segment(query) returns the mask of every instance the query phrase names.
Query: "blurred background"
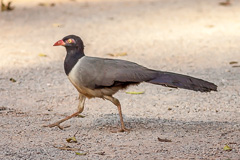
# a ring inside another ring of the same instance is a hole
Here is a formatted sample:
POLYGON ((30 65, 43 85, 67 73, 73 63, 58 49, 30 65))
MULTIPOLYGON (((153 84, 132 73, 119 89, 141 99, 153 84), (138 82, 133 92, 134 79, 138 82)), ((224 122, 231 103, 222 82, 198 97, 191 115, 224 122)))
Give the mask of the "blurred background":
MULTIPOLYGON (((80 36, 85 43, 87 55, 102 56, 108 53, 115 52, 127 52, 130 59, 137 58, 156 66, 154 59, 158 59, 157 65, 161 65, 168 60, 172 67, 178 68, 179 63, 191 63, 196 67, 202 68, 203 65, 210 65, 218 67, 224 63, 235 59, 238 55, 239 44, 238 46, 240 24, 239 1, 233 1, 228 5, 221 5, 221 0, 208 1, 204 0, 194 1, 168 0, 136 0, 132 1, 128 0, 55 0, 47 1, 41 0, 14 0, 10 5, 10 11, 2 11, 0 15, 1 34, 0 51, 1 55, 5 57, 0 60, 1 67, 10 67, 24 66, 39 63, 43 61, 57 61, 62 58, 63 49, 57 48, 53 48, 52 45, 55 41, 69 34, 75 34, 80 36), (49 57, 44 59, 39 57, 39 53, 47 54, 49 57)), ((3 0, 5 6, 11 1, 3 0)))

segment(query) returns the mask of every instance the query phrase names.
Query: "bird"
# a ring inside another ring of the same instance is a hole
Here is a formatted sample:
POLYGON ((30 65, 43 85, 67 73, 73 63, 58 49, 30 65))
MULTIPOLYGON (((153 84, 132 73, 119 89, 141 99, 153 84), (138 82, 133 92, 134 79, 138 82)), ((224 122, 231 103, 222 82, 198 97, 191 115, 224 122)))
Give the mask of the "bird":
POLYGON ((115 93, 132 85, 137 85, 141 83, 141 82, 145 82, 157 85, 161 85, 166 87, 187 89, 190 90, 204 92, 217 91, 217 86, 213 83, 204 80, 181 74, 157 70, 147 68, 136 63, 124 60, 119 59, 115 59, 95 57, 86 56, 84 52, 84 45, 82 40, 79 36, 73 35, 69 35, 56 42, 53 46, 65 46, 67 53, 64 62, 64 69, 67 76, 70 81, 79 93, 79 102, 78 106, 77 111, 71 115, 51 124, 45 126, 50 127, 58 127, 61 129, 65 128, 59 125, 69 119, 78 115, 83 112, 86 98, 90 99, 93 98, 100 98, 111 101, 117 107, 120 119, 121 126, 118 131, 120 132, 129 131, 125 126, 123 119, 121 105, 119 100, 113 96, 115 93))

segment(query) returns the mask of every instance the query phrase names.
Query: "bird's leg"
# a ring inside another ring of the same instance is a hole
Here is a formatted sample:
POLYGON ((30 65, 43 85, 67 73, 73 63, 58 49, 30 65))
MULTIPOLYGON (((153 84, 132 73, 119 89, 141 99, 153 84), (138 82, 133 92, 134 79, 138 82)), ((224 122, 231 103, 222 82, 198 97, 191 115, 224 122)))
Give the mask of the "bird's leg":
POLYGON ((57 126, 58 127, 61 129, 65 128, 59 125, 61 124, 61 123, 67 120, 72 118, 73 117, 78 116, 84 109, 84 105, 86 97, 80 93, 79 96, 79 103, 77 112, 73 113, 72 115, 68 116, 63 119, 56 122, 52 124, 44 126, 45 127, 51 127, 49 128, 57 126))
POLYGON ((106 99, 110 101, 115 105, 117 106, 120 118, 121 125, 121 129, 118 131, 121 132, 128 131, 128 129, 126 129, 124 123, 121 109, 121 105, 118 99, 115 98, 111 96, 104 96, 104 99, 106 99))

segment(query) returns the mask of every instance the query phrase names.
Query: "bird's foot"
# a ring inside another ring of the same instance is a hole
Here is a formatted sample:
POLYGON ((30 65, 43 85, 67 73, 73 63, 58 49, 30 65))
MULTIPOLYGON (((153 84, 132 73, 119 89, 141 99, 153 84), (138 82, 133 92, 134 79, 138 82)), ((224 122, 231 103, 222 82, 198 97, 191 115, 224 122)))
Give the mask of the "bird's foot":
POLYGON ((115 130, 111 130, 112 133, 125 132, 130 132, 130 129, 126 129, 125 127, 120 129, 115 130))
POLYGON ((64 126, 60 126, 60 124, 69 119, 78 115, 79 115, 80 112, 78 110, 77 112, 71 115, 66 117, 63 119, 56 122, 52 124, 46 125, 43 126, 46 127, 50 127, 51 128, 56 126, 60 129, 62 130, 62 129, 70 127, 70 126, 71 125, 67 126, 62 127, 64 126))
POLYGON ((44 127, 48 127, 52 128, 53 127, 57 127, 62 130, 65 128, 71 127, 69 126, 71 125, 65 126, 60 126, 60 123, 58 122, 55 123, 47 125, 42 126, 44 127))
POLYGON ((117 131, 119 132, 130 132, 130 129, 124 128, 122 128, 117 131))

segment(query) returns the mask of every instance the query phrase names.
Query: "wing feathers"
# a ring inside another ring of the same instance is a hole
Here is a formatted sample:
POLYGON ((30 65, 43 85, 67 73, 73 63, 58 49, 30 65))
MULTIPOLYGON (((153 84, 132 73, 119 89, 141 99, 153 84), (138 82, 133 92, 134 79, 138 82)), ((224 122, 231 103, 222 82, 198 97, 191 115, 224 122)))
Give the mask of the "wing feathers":
POLYGON ((217 91, 217 86, 214 84, 210 82, 208 82, 204 80, 188 76, 174 73, 168 72, 163 72, 159 71, 157 77, 149 81, 149 83, 152 83, 161 85, 169 87, 180 88, 187 89, 191 90, 204 92, 217 91))
POLYGON ((77 83, 81 86, 92 89, 109 88, 117 86, 122 86, 120 87, 125 88, 129 85, 138 84, 145 81, 150 83, 176 88, 182 88, 191 90, 204 92, 215 91, 217 90, 217 86, 215 84, 196 78, 184 75, 169 72, 165 72, 153 70, 147 68, 132 62, 127 61, 123 60, 113 59, 105 59, 93 57, 84 56, 76 68, 77 71, 75 75, 79 81, 77 83))

